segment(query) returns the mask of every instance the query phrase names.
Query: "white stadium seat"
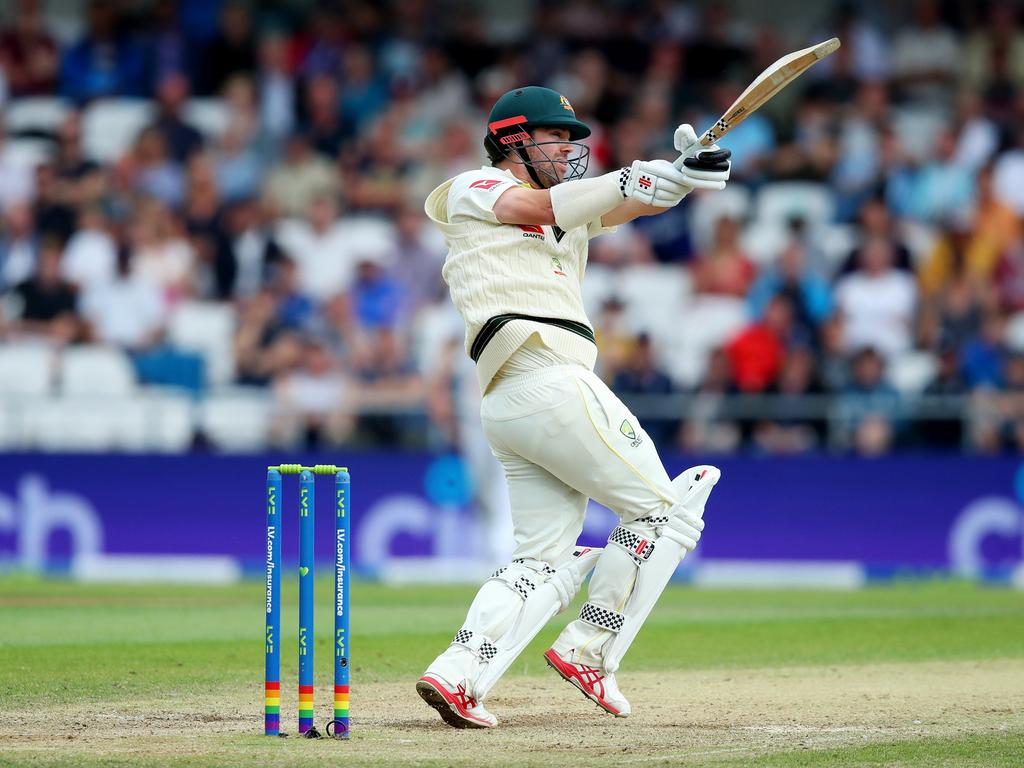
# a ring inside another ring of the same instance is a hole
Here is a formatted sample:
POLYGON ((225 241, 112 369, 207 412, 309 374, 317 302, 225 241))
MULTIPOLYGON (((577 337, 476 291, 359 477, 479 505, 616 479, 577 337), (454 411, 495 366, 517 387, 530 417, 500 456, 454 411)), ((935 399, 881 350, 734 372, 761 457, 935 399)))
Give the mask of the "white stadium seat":
POLYGON ((50 347, 42 344, 16 343, 0 345, 0 395, 44 396, 51 391, 54 365, 54 354, 50 347))
POLYGON ((715 226, 719 219, 726 216, 741 222, 749 216, 751 205, 749 189, 738 184, 728 186, 724 190, 706 193, 695 192, 688 200, 692 200, 691 209, 691 226, 694 247, 700 252, 711 246, 715 226))
POLYGON ((231 118, 229 110, 226 104, 222 99, 214 98, 194 98, 185 103, 182 112, 182 118, 188 123, 198 130, 209 140, 219 140, 227 130, 231 118))
POLYGON ((1005 330, 1005 341, 1008 347, 1013 351, 1019 353, 1024 353, 1024 311, 1020 311, 1012 315, 1007 322, 1005 330))
POLYGON ((56 156, 56 145, 52 141, 42 138, 11 138, 6 141, 4 149, 4 159, 28 167, 34 168, 49 161, 56 156))
POLYGON ((661 353, 661 360, 669 376, 680 385, 690 387, 697 385, 705 371, 708 359, 712 351, 728 343, 750 321, 744 300, 726 297, 702 296, 693 299, 685 310, 673 315, 673 322, 660 329, 655 338, 661 353))
POLYGON ((89 105, 83 115, 83 146, 85 154, 89 159, 104 163, 115 161, 133 144, 141 130, 155 118, 155 107, 149 100, 132 98, 112 98, 98 100, 89 105))
POLYGON ((13 135, 28 133, 56 134, 72 108, 60 97, 39 96, 37 97, 23 97, 12 100, 4 109, 4 122, 7 133, 13 135))
POLYGON ((622 271, 615 282, 616 294, 625 306, 625 317, 627 325, 632 331, 652 333, 667 323, 674 324, 673 318, 685 310, 692 290, 692 280, 688 271, 679 265, 638 265, 622 271))
POLYGON ((226 303, 191 301, 185 301, 180 304, 171 316, 168 327, 169 341, 180 349, 199 353, 204 358, 207 383, 218 386, 231 382, 235 371, 233 340, 236 318, 234 307, 226 303))
POLYGON ((195 405, 191 397, 175 390, 147 391, 140 399, 145 417, 144 445, 145 449, 161 452, 174 453, 185 452, 192 444, 195 431, 195 405))
POLYGON ((132 394, 136 388, 136 376, 133 366, 125 353, 119 349, 97 345, 67 348, 62 355, 61 370, 61 391, 68 396, 88 395, 120 397, 132 394))
POLYGON ((935 376, 938 368, 937 360, 933 354, 927 351, 909 351, 895 356, 888 362, 887 376, 893 387, 903 394, 919 394, 935 376))
POLYGON ((810 182, 776 182, 763 186, 757 195, 755 219, 760 222, 773 223, 784 226, 790 218, 799 217, 805 220, 811 230, 832 221, 835 206, 832 193, 827 185, 810 182))
POLYGON ((263 390, 238 388, 211 394, 204 398, 199 409, 199 426, 203 434, 219 449, 230 451, 246 451, 259 450, 265 446, 270 432, 274 403, 273 398, 263 390))

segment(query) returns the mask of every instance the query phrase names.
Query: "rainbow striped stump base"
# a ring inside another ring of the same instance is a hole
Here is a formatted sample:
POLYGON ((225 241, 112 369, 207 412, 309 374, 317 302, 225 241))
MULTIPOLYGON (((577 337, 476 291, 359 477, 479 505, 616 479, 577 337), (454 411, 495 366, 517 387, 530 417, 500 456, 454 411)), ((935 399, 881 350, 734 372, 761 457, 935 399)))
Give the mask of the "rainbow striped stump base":
POLYGON ((313 686, 299 685, 299 726, 298 730, 300 734, 304 734, 312 729, 314 724, 314 691, 313 686))
POLYGON ((334 685, 334 722, 332 735, 337 738, 347 739, 349 734, 349 685, 334 685))
POLYGON ((280 732, 280 683, 268 681, 265 684, 265 735, 272 736, 277 736, 280 732))

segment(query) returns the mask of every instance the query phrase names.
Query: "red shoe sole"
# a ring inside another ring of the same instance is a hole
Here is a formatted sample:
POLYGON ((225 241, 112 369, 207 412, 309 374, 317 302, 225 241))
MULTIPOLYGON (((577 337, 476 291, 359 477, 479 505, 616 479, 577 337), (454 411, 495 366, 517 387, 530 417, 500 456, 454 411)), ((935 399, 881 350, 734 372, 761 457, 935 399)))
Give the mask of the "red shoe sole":
POLYGON ((592 691, 588 689, 578 677, 575 667, 563 661, 552 648, 543 654, 547 664, 559 674, 564 680, 572 685, 591 701, 604 711, 617 717, 622 717, 620 710, 605 702, 592 691))
POLYGON ((428 705, 436 710, 444 722, 452 727, 461 729, 478 728, 491 728, 495 725, 479 719, 460 707, 456 701, 440 683, 432 678, 424 676, 416 683, 416 690, 419 695, 428 705))

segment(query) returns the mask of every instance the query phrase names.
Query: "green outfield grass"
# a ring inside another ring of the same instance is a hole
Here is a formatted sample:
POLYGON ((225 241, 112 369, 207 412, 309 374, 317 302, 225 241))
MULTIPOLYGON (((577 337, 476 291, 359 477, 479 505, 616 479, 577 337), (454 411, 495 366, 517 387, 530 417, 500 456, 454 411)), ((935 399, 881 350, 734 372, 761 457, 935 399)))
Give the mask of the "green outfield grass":
MULTIPOLYGON (((0 688, 5 712, 0 714, 0 739, 18 739, 20 727, 10 713, 44 711, 48 718, 93 707, 132 710, 132 702, 159 702, 186 710, 190 698, 213 702, 221 691, 229 702, 253 700, 252 718, 241 733, 211 736, 211 752, 177 756, 137 754, 128 762, 144 765, 172 762, 191 765, 279 764, 259 737, 261 722, 256 694, 262 682, 262 585, 256 581, 224 588, 93 586, 19 578, 0 579, 0 688)), ((1024 660, 1024 597, 1017 591, 938 582, 841 593, 806 591, 701 591, 677 587, 668 591, 628 656, 629 670, 663 673, 845 666, 1024 660)), ((358 582, 352 586, 352 673, 354 716, 358 724, 361 686, 412 681, 459 627, 474 590, 454 587, 388 587, 358 582)), ((757 763, 775 766, 823 765, 1019 765, 1024 746, 1019 712, 1008 713, 1009 725, 963 729, 964 733, 827 747, 769 750, 759 754, 757 763)), ((0 740, 0 765, 121 764, 122 753, 105 754, 102 741, 78 746, 72 738, 56 752, 44 739, 6 752, 0 740)), ((284 686, 295 683, 295 592, 293 580, 286 580, 282 654, 284 686)), ((327 686, 330 648, 329 582, 320 582, 317 619, 318 685, 327 686)), ((562 615, 542 633, 508 673, 512 679, 546 675, 539 656, 568 618, 562 615)), ((361 738, 387 746, 389 737, 387 725, 373 724, 361 738)), ((716 765, 749 764, 750 757, 725 752, 707 758, 716 765)), ((443 765, 452 761, 426 752, 416 764, 443 765)), ((299 760, 303 744, 288 739, 288 759, 299 760)), ((364 751, 359 760, 343 764, 374 764, 364 751)), ((558 763, 563 755, 545 755, 544 763, 558 763)))

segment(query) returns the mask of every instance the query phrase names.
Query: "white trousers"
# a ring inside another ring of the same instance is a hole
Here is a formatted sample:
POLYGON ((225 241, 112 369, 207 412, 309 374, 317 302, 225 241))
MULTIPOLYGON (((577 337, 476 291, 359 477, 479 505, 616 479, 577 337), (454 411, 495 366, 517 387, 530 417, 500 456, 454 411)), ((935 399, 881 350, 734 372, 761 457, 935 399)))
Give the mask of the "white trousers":
POLYGON ((490 446, 504 468, 508 484, 515 543, 514 558, 530 558, 558 566, 567 560, 582 530, 588 497, 604 505, 628 522, 648 515, 659 516, 676 503, 676 496, 653 443, 636 418, 594 373, 579 365, 557 365, 499 381, 481 400, 481 419, 490 446))

